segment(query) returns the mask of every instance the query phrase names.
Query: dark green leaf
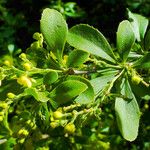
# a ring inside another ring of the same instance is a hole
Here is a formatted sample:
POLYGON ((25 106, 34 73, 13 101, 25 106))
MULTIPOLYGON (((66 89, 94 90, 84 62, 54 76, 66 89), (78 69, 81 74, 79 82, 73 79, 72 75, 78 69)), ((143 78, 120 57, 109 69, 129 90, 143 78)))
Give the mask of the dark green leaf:
POLYGON ((67 42, 72 46, 78 49, 86 51, 90 53, 98 56, 109 61, 115 62, 114 61, 114 56, 111 48, 105 37, 96 29, 88 25, 80 24, 75 26, 70 29, 67 38, 67 42))
POLYGON ((2 84, 0 87, 0 100, 5 100, 7 97, 7 93, 9 93, 10 92, 15 94, 16 95, 17 95, 23 92, 23 88, 21 88, 21 86, 15 81, 17 80, 9 80, 11 81, 6 80, 8 81, 4 80, 3 79, 2 84))
POLYGON ((125 20, 126 21, 122 21, 119 25, 117 33, 117 47, 120 55, 123 60, 126 61, 129 53, 135 41, 135 38, 133 30, 131 25, 129 21, 125 20))
POLYGON ((29 95, 33 96, 37 101, 43 102, 47 102, 49 99, 48 95, 49 93, 45 91, 46 92, 39 92, 37 89, 33 88, 26 88, 25 91, 26 94, 29 95))
POLYGON ((55 89, 51 91, 49 95, 52 100, 57 102, 59 104, 57 105, 62 104, 63 104, 68 102, 72 100, 77 96, 79 95, 87 89, 87 85, 82 82, 75 80, 67 80, 69 81, 65 81, 58 85, 55 89))
POLYGON ((89 53, 85 52, 87 51, 77 50, 73 50, 69 55, 67 62, 67 66, 70 67, 78 67, 84 63, 88 58, 89 57, 89 53))
POLYGON ((120 85, 121 94, 128 98, 128 101, 127 99, 125 100, 122 98, 116 98, 115 104, 115 108, 117 119, 118 124, 120 131, 125 139, 129 141, 134 141, 136 138, 138 134, 139 122, 140 116, 140 112, 139 107, 138 105, 135 97, 127 80, 123 79, 122 82, 121 87, 120 85))
POLYGON ((58 59, 61 59, 64 47, 66 41, 66 37, 68 30, 68 28, 66 22, 61 14, 57 11, 53 9, 45 8, 42 14, 40 25, 41 27, 41 31, 49 47, 58 59))
POLYGON ((42 123, 44 124, 48 127, 46 128, 49 128, 50 118, 49 120, 50 117, 48 108, 47 103, 43 103, 42 107, 41 108, 41 113, 42 111, 45 117, 45 121, 42 123))
POLYGON ((150 50, 150 29, 149 29, 145 37, 144 44, 145 50, 148 50, 146 51, 150 50))
POLYGON ((88 88, 78 96, 75 100, 77 103, 83 104, 87 104, 94 101, 94 91, 92 86, 90 82, 86 79, 82 77, 73 75, 71 76, 70 76, 66 79, 71 80, 75 80, 80 81, 86 84, 88 88))
POLYGON ((133 67, 146 69, 150 69, 150 53, 148 53, 146 54, 138 60, 133 64, 133 67))
POLYGON ((49 72, 44 76, 43 81, 44 84, 48 84, 49 85, 55 82, 58 78, 58 73, 55 71, 51 71, 49 72))
POLYGON ((142 96, 143 97, 146 95, 150 95, 150 85, 149 87, 145 86, 141 81, 138 85, 134 84, 131 80, 130 83, 132 90, 137 98, 138 98, 140 101, 142 96))

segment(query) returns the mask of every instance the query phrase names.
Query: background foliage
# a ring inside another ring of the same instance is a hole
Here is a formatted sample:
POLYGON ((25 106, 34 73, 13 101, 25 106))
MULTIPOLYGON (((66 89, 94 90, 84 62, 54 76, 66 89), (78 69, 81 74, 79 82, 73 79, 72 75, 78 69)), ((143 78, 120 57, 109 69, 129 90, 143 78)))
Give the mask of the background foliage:
POLYGON ((100 0, 102 1, 96 0, 91 1, 89 0, 72 0, 72 2, 76 3, 72 6, 64 5, 70 0, 63 0, 60 5, 60 0, 24 0, 20 1, 14 0, 1 0, 0 3, 0 45, 1 53, 8 51, 7 44, 14 44, 16 48, 22 48, 23 50, 31 43, 32 39, 32 33, 39 31, 39 24, 40 16, 42 9, 47 7, 52 8, 57 8, 57 10, 63 10, 64 6, 67 10, 69 6, 69 12, 73 13, 66 13, 67 18, 69 26, 73 26, 74 24, 81 23, 86 23, 92 25, 97 28, 107 36, 110 40, 110 41, 114 42, 116 32, 117 28, 119 22, 127 17, 126 13, 126 8, 128 8, 132 11, 143 15, 149 18, 150 14, 150 8, 149 10, 150 5, 149 0, 139 0, 135 1, 129 0, 100 0), (72 11, 70 7, 73 7, 74 11, 72 11))

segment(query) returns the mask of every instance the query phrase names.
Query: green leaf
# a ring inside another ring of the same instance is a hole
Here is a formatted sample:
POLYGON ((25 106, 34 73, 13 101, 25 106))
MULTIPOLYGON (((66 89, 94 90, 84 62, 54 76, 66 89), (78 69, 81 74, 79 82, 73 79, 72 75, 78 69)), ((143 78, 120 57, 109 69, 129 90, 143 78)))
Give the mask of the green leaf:
POLYGON ((144 40, 144 44, 145 50, 148 50, 146 51, 150 50, 150 29, 149 29, 146 35, 144 40))
POLYGON ((96 29, 88 25, 82 24, 74 26, 70 29, 67 38, 67 42, 72 46, 78 49, 86 51, 92 54, 100 57, 109 61, 115 62, 114 61, 114 56, 111 48, 105 37, 96 29))
POLYGON ((43 79, 43 83, 46 84, 50 85, 51 84, 55 82, 58 78, 58 73, 55 71, 51 71, 47 73, 46 73, 43 79))
POLYGON ((132 24, 134 33, 137 40, 138 41, 140 41, 144 39, 145 33, 147 29, 148 25, 148 19, 143 16, 142 16, 138 14, 132 13, 132 12, 128 10, 128 13, 129 19, 132 19, 131 24, 132 24))
POLYGON ((52 100, 57 102, 59 104, 57 105, 62 104, 63 104, 68 102, 72 100, 77 96, 79 95, 87 89, 87 85, 82 82, 75 80, 67 80, 69 81, 65 81, 60 84, 54 89, 51 91, 49 95, 52 100))
POLYGON ((90 103, 94 101, 94 91, 92 86, 90 82, 86 79, 82 77, 73 75, 71 76, 70 76, 66 79, 71 80, 75 80, 80 81, 87 85, 87 89, 83 92, 76 98, 75 99, 76 102, 82 104, 86 104, 90 103))
POLYGON ((119 26, 117 32, 117 47, 120 55, 123 60, 126 61, 129 53, 135 41, 135 38, 133 30, 131 25, 129 21, 125 20, 123 21, 119 24, 119 26))
POLYGON ((144 69, 150 69, 150 53, 146 53, 145 55, 138 60, 133 64, 133 67, 144 69))
POLYGON ((68 67, 78 67, 84 63, 88 58, 89 57, 89 53, 85 52, 87 51, 77 50, 73 50, 69 55, 68 57, 67 64, 68 67))
POLYGON ((108 85, 109 82, 114 78, 118 71, 107 71, 107 74, 103 74, 99 77, 97 77, 91 80, 90 82, 92 85, 93 86, 95 95, 98 95, 101 90, 108 85))
POLYGON ((127 80, 123 79, 122 82, 121 87, 120 85, 121 94, 128 98, 128 101, 126 98, 126 100, 122 98, 116 98, 115 105, 115 109, 116 113, 117 121, 120 131, 125 139, 129 141, 134 141, 136 138, 138 134, 139 122, 140 116, 140 112, 139 107, 137 103, 136 99, 127 80))
POLYGON ((42 14, 42 15, 40 23, 41 31, 50 49, 60 61, 61 57, 62 58, 63 51, 66 40, 67 32, 68 32, 68 28, 66 22, 61 14, 57 11, 53 9, 45 8, 42 14))
POLYGON ((40 108, 42 113, 43 113, 45 117, 45 121, 42 123, 46 126, 47 126, 48 129, 50 123, 50 119, 48 118, 50 118, 49 111, 47 104, 48 103, 43 103, 41 108, 40 108))
POLYGON ((26 88, 25 91, 26 95, 28 95, 32 96, 38 101, 43 102, 47 102, 50 98, 48 96, 49 93, 45 91, 46 92, 40 92, 35 88, 26 88))
MULTIPOLYGON (((129 59, 137 60, 138 59, 142 56, 141 54, 137 54, 137 52, 133 52, 131 50, 128 56, 129 59)), ((133 47, 133 49, 134 49, 134 48, 133 47)))

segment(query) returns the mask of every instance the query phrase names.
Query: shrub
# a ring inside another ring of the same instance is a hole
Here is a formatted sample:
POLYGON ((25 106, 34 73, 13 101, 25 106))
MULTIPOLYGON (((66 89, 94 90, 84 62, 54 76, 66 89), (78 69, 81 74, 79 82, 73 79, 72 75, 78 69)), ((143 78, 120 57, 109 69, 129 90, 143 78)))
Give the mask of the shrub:
MULTIPOLYGON (((112 48, 105 37, 95 28, 85 24, 76 25, 69 30, 66 22, 61 14, 57 10, 45 8, 40 21, 41 33, 36 33, 32 36, 36 41, 31 44, 26 53, 19 54, 19 58, 13 58, 10 55, 8 62, 1 65, 0 79, 1 83, 0 92, 1 101, 0 106, 0 127, 1 149, 55 149, 110 149, 111 145, 113 149, 117 149, 117 145, 121 145, 124 141, 118 132, 119 129, 123 138, 128 141, 134 141, 138 135, 139 125, 141 114, 139 106, 142 100, 146 104, 150 94, 149 81, 150 55, 149 51, 150 47, 150 32, 146 32, 148 24, 148 20, 144 17, 128 11, 130 20, 124 20, 119 24, 117 32, 117 41, 116 48, 112 48), (117 129, 116 124, 119 124, 117 129)), ((149 131, 149 127, 145 130, 149 131)))

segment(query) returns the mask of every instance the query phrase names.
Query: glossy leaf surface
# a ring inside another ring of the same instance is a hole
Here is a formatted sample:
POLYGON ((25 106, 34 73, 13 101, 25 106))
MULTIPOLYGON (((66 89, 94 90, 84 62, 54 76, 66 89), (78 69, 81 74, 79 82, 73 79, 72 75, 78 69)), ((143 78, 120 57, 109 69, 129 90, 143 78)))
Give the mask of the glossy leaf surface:
POLYGON ((43 83, 46 84, 50 85, 51 84, 55 82, 58 78, 58 73, 54 71, 50 71, 52 72, 48 72, 47 75, 46 73, 43 79, 43 83))
POLYGON ((67 62, 67 66, 70 67, 78 67, 84 63, 88 58, 89 57, 89 53, 85 52, 87 51, 77 50, 73 50, 75 51, 72 51, 69 55, 67 62))
POLYGON ((26 90, 25 88, 25 93, 28 95, 32 96, 38 101, 43 102, 47 102, 49 99, 48 95, 49 93, 45 91, 46 92, 39 92, 37 89, 33 88, 27 88, 26 90))
POLYGON ((128 98, 124 99, 120 97, 116 98, 115 105, 115 109, 117 118, 117 122, 121 133, 124 138, 129 141, 134 141, 136 138, 138 134, 139 123, 140 115, 139 107, 137 103, 136 99, 132 91, 128 81, 124 79, 122 81, 121 87, 120 85, 121 94, 128 98))
POLYGON ((47 44, 48 44, 49 48, 55 55, 58 59, 61 59, 64 47, 66 41, 67 31, 68 33, 68 28, 66 22, 61 14, 57 11, 53 9, 45 8, 42 14, 42 15, 41 19, 40 24, 41 31, 45 39, 47 44))
POLYGON ((78 96, 75 100, 76 102, 82 104, 86 104, 90 103, 94 101, 94 91, 92 86, 90 82, 86 79, 82 77, 71 75, 73 76, 69 76, 68 79, 69 80, 76 80, 84 83, 85 85, 86 83, 87 89, 78 96))
POLYGON ((114 62, 112 49, 111 48, 105 37, 96 29, 88 25, 82 24, 74 26, 70 29, 67 38, 67 42, 72 46, 78 49, 86 51, 92 54, 100 57, 109 61, 110 61, 114 62))
POLYGON ((87 85, 82 82, 75 80, 67 80, 69 81, 65 81, 60 84, 52 91, 51 91, 49 95, 52 100, 59 104, 63 104, 68 102, 72 100, 77 96, 83 92, 87 89, 87 85))
POLYGON ((126 61, 129 53, 133 44, 134 44, 135 40, 135 38, 133 30, 131 25, 129 21, 125 20, 126 21, 122 21, 119 25, 117 32, 117 45, 118 51, 121 57, 124 61, 126 61))

